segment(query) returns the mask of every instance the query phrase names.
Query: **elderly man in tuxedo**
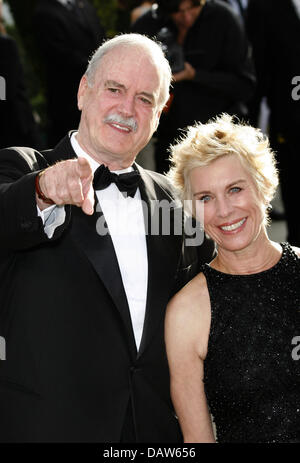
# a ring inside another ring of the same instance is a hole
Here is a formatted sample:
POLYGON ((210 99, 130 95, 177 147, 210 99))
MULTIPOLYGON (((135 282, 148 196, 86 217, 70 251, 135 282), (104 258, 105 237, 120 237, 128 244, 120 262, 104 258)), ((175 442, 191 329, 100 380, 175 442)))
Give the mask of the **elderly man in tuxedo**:
POLYGON ((0 279, 0 334, 6 341, 6 360, 0 363, 0 440, 6 442, 48 441, 63 442, 179 442, 181 435, 169 396, 169 375, 165 352, 163 330, 165 307, 172 294, 198 271, 198 264, 209 259, 211 250, 206 241, 200 246, 190 246, 183 234, 175 231, 174 220, 181 222, 182 217, 169 184, 162 175, 144 170, 134 162, 136 156, 149 140, 158 124, 161 111, 168 98, 171 71, 159 45, 147 38, 136 34, 124 34, 109 40, 95 52, 79 85, 78 98, 81 119, 78 130, 70 132, 54 149, 42 152, 27 148, 13 148, 0 151, 0 279), (167 207, 169 228, 160 225, 155 212, 160 201, 167 207))

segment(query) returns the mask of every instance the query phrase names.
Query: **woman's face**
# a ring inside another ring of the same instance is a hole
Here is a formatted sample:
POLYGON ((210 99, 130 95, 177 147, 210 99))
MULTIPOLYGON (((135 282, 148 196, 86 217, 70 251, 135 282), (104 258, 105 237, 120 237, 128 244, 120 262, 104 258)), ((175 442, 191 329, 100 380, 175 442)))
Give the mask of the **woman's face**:
POLYGON ((256 187, 251 175, 248 171, 242 164, 236 155, 227 155, 213 161, 210 165, 193 169, 190 174, 190 178, 193 196, 193 200, 195 201, 196 211, 202 209, 204 220, 204 228, 207 234, 221 247, 227 250, 234 251, 242 250, 255 241, 262 231, 265 232, 264 222, 265 212, 265 204, 263 200, 259 195, 256 187))

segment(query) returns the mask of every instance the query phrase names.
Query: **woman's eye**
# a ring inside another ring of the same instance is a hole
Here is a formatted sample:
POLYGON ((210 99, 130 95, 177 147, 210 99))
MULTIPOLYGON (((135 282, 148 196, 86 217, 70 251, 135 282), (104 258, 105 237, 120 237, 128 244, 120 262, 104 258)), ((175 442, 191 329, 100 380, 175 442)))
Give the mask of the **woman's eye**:
POLYGON ((237 193, 241 191, 241 188, 239 187, 232 187, 230 190, 230 192, 235 193, 237 193))
POLYGON ((210 200, 210 196, 209 195, 205 195, 199 198, 198 199, 202 202, 208 202, 210 200))

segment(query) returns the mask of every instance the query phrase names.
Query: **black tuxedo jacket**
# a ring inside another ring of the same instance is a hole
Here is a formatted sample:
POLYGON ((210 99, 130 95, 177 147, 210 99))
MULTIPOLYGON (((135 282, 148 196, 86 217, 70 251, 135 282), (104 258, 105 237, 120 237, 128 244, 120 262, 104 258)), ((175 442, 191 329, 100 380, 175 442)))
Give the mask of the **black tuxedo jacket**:
MULTIPOLYGON (((75 157, 68 136, 55 149, 41 153, 28 148, 0 150, 0 276, 1 280, 0 301, 0 334, 6 340, 6 360, 0 362, 0 440, 6 442, 16 441, 119 442, 128 405, 130 398, 137 442, 176 442, 182 439, 173 413, 169 392, 169 376, 165 351, 163 330, 165 307, 175 288, 177 276, 186 272, 182 269, 184 242, 182 235, 164 236, 160 234, 147 237, 149 271, 148 289, 144 329, 139 353, 136 348, 128 305, 114 249, 110 235, 100 236, 96 233, 96 223, 102 212, 87 217, 78 207, 66 206, 66 220, 55 232, 52 239, 47 238, 36 208, 34 180, 38 171, 60 160, 75 157)), ((173 195, 166 181, 161 175, 144 170, 138 166, 143 182, 140 190, 143 199, 150 205, 150 200, 173 201, 173 195)), ((183 267, 188 269, 190 279, 198 270, 199 259, 196 247, 189 247, 184 254, 185 260, 183 267)), ((176 206, 170 208, 171 228, 176 206)), ((210 259, 207 253, 203 259, 210 259)))

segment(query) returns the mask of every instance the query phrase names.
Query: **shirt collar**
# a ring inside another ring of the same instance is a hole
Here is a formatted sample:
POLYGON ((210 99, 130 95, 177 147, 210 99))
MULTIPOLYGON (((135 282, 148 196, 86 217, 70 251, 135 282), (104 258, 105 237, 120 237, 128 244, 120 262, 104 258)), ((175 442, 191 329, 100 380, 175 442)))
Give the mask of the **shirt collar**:
MULTIPOLYGON (((91 166, 94 175, 95 170, 101 165, 101 164, 94 160, 89 154, 84 151, 78 142, 76 136, 78 132, 74 131, 71 135, 70 141, 73 149, 78 157, 83 157, 88 160, 91 166)), ((117 174, 118 174, 130 172, 134 169, 131 165, 130 167, 124 169, 112 171, 117 174)))

